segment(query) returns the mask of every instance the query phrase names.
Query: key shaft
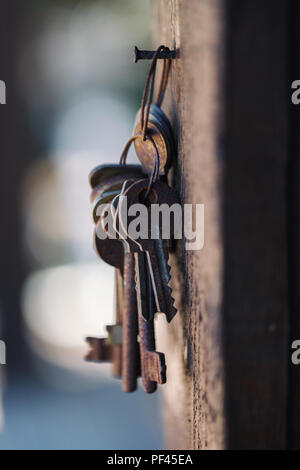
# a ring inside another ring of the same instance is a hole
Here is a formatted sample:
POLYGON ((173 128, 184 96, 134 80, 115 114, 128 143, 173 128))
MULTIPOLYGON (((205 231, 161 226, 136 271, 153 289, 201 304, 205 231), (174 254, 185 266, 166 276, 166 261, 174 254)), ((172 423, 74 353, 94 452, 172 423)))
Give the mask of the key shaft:
POLYGON ((122 385, 123 391, 128 393, 134 391, 137 386, 138 354, 137 334, 138 333, 137 309, 135 287, 135 265, 133 253, 126 253, 124 256, 124 294, 123 327, 123 338, 122 363, 123 367, 122 374, 122 385))

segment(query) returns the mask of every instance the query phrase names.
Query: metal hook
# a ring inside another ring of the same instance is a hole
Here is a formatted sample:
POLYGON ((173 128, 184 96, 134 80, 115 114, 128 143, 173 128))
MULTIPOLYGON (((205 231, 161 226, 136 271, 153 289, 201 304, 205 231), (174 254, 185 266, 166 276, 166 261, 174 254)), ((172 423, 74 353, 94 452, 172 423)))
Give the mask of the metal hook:
MULTIPOLYGON (((134 49, 134 62, 136 63, 140 60, 149 60, 153 59, 154 54, 155 55, 156 51, 143 50, 139 50, 137 46, 135 46, 134 49)), ((176 57, 176 50, 161 50, 157 56, 157 59, 175 59, 176 57)))

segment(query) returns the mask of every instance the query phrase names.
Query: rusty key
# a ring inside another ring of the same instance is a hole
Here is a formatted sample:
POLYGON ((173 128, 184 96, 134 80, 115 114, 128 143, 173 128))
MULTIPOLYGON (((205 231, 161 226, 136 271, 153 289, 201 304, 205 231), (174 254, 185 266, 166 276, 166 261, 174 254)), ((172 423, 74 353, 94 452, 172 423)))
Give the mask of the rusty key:
POLYGON ((114 219, 113 226, 116 233, 118 233, 119 239, 124 243, 124 249, 126 253, 132 253, 134 256, 136 280, 137 298, 138 308, 139 312, 143 315, 146 320, 149 320, 149 315, 153 315, 154 313, 149 311, 147 301, 148 303, 148 298, 145 271, 145 259, 143 251, 138 247, 140 246, 130 238, 123 223, 121 215, 124 216, 124 213, 120 214, 119 205, 123 195, 131 185, 133 181, 126 181, 123 185, 121 193, 113 199, 111 206, 115 210, 112 215, 114 219))
MULTIPOLYGON (((136 292, 138 313, 139 336, 139 340, 141 364, 141 371, 143 387, 146 393, 153 393, 157 387, 157 383, 162 384, 166 382, 166 372, 165 357, 163 353, 155 351, 155 342, 153 318, 155 311, 152 283, 149 271, 145 253, 139 250, 137 245, 133 243, 129 237, 125 235, 129 235, 121 229, 118 233, 121 239, 123 239, 127 252, 127 256, 134 256, 136 292)), ((115 207, 115 217, 114 226, 115 230, 119 227, 124 227, 121 220, 119 224, 119 218, 121 215, 118 210, 118 196, 112 202, 112 206, 115 207)), ((126 183, 124 183, 121 194, 126 190, 126 183)))
POLYGON ((131 253, 126 253, 124 256, 124 305, 122 322, 123 326, 123 337, 122 360, 123 369, 122 372, 122 385, 123 391, 128 393, 134 391, 137 386, 137 380, 139 365, 139 359, 137 338, 138 332, 137 309, 135 287, 135 281, 134 258, 131 253))
MULTIPOLYGON (((124 262, 123 279, 123 302, 122 325, 122 387, 124 392, 133 392, 137 386, 137 379, 140 369, 139 350, 137 341, 138 329, 137 309, 135 287, 135 279, 134 258, 133 254, 123 249, 124 262)), ((118 238, 120 236, 113 226, 113 233, 107 232, 109 236, 118 238)), ((111 206, 113 216, 115 211, 114 200, 113 199, 111 206)))
MULTIPOLYGON (((146 393, 152 393, 156 391, 157 385, 166 383, 166 373, 165 354, 155 351, 156 347, 155 345, 154 322, 153 318, 148 321, 146 321, 140 311, 138 316, 139 332, 139 340, 141 363, 141 372, 143 388, 146 393)), ((147 264, 145 261, 145 265, 148 291, 148 307, 151 313, 155 311, 154 303, 154 299, 151 279, 147 264)))
MULTIPOLYGON (((148 266, 151 277, 157 312, 165 313, 168 322, 170 322, 175 315, 177 311, 174 305, 174 300, 172 296, 172 290, 169 285, 170 277, 170 268, 168 264, 168 240, 162 239, 160 223, 152 220, 151 202, 150 205, 145 205, 148 215, 148 230, 149 228, 148 238, 130 239, 137 245, 141 251, 145 252, 148 266), (151 237, 155 231, 155 238, 151 237)), ((150 196, 155 200, 157 204, 164 204, 171 206, 178 202, 176 194, 166 183, 159 180, 152 185, 150 196)), ((148 187, 148 179, 142 179, 129 186, 123 194, 126 196, 127 213, 133 204, 140 203, 144 194, 148 187)), ((125 203, 125 198, 120 198, 120 202, 118 212, 122 214, 122 208, 125 203)), ((174 228, 170 226, 170 236, 172 237, 174 228)), ((130 233, 127 237, 130 238, 130 233)))

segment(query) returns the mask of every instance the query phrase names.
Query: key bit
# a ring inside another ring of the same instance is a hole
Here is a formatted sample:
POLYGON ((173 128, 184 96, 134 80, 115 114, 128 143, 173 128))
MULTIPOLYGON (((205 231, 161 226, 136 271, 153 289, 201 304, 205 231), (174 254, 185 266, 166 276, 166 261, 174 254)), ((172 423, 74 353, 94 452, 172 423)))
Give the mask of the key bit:
POLYGON ((141 360, 141 370, 143 387, 146 393, 152 393, 156 390, 157 386, 156 384, 162 384, 166 383, 166 369, 165 356, 163 353, 155 351, 155 341, 153 320, 146 322, 140 314, 139 316, 139 334, 140 342, 139 340, 141 360))
POLYGON ((90 350, 86 356, 85 355, 85 360, 91 362, 112 362, 113 354, 113 345, 107 342, 107 338, 86 337, 86 341, 90 347, 90 350))
POLYGON ((142 355, 142 366, 145 370, 144 377, 148 379, 153 382, 160 384, 166 384, 166 372, 165 355, 162 353, 154 351, 150 351, 144 348, 142 355))
MULTIPOLYGON (((157 387, 157 383, 162 384, 166 383, 166 370, 165 357, 163 353, 157 352, 155 350, 155 343, 154 324, 153 319, 146 321, 139 312, 138 318, 139 326, 139 341, 141 361, 141 371, 143 388, 146 393, 154 393, 157 387)), ((146 268, 145 276, 149 293, 148 300, 148 307, 150 314, 154 311, 154 300, 149 270, 146 268)))
POLYGON ((108 338, 104 338, 88 337, 86 340, 90 347, 90 351, 88 353, 85 357, 85 361, 91 362, 102 363, 107 362, 112 364, 112 370, 113 376, 117 378, 121 378, 122 374, 122 363, 121 359, 122 355, 122 346, 119 344, 114 344, 109 342, 108 338))

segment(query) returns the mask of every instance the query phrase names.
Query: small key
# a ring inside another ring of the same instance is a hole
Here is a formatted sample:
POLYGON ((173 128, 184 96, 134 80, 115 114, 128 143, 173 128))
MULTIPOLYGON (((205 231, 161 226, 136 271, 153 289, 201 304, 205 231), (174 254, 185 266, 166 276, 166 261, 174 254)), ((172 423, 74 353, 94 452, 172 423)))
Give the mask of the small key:
MULTIPOLYGON (((155 229, 157 238, 151 240, 151 214, 150 207, 145 206, 148 212, 148 226, 149 228, 148 239, 143 239, 131 240, 138 246, 140 250, 145 252, 147 257, 153 288, 156 306, 158 312, 165 313, 168 323, 172 320, 177 311, 174 305, 174 300, 172 296, 172 290, 169 285, 170 277, 170 268, 168 264, 168 240, 162 239, 160 226, 152 227, 152 230, 155 229)), ((151 191, 153 199, 159 204, 163 204, 172 205, 178 202, 176 194, 166 183, 159 180, 153 184, 151 191)), ((148 187, 148 180, 144 179, 130 185, 123 194, 127 197, 127 212, 132 204, 140 203, 148 187)), ((118 213, 122 213, 122 205, 125 204, 125 200, 120 198, 118 213)), ((173 236, 173 229, 169 235, 173 236)), ((130 239, 130 234, 127 235, 130 239)))

